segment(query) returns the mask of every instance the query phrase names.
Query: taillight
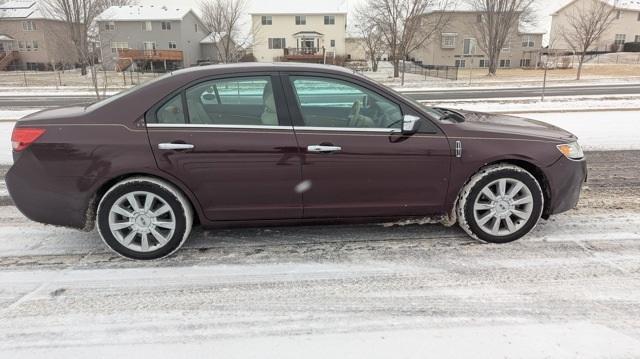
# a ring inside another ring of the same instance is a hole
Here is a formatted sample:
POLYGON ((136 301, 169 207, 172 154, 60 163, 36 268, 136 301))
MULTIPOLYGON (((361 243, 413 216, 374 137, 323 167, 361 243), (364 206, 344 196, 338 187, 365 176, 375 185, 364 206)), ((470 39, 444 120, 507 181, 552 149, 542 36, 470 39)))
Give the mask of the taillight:
POLYGON ((13 131, 11 139, 13 150, 17 152, 23 150, 27 148, 41 136, 45 133, 45 129, 39 128, 22 128, 16 127, 13 131))

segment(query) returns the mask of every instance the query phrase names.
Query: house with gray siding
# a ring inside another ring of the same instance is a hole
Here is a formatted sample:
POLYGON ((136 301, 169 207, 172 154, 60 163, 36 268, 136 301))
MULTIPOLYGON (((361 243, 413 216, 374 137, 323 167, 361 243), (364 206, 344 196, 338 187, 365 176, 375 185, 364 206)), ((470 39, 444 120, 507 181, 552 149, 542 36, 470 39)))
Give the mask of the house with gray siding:
POLYGON ((199 17, 190 8, 182 8, 152 5, 132 5, 130 6, 112 6, 99 15, 96 21, 98 29, 98 40, 101 51, 101 60, 107 69, 122 71, 132 66, 137 69, 149 71, 163 71, 196 65, 202 58, 200 41, 208 35, 209 31, 199 17))

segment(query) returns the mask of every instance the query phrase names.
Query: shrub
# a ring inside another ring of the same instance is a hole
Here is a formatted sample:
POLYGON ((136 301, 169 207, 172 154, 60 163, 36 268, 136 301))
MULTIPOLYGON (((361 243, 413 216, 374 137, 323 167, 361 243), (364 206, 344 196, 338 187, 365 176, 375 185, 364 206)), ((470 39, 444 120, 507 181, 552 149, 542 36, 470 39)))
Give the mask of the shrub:
POLYGON ((640 52, 640 42, 629 42, 624 44, 624 51, 627 52, 640 52))

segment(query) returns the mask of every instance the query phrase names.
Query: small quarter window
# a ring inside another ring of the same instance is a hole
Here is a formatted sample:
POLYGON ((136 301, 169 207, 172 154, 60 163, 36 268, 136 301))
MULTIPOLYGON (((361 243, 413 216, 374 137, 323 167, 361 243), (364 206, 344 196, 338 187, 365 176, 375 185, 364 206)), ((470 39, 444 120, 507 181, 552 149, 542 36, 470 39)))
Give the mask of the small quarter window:
POLYGON ((157 111, 156 115, 158 123, 163 124, 185 124, 185 117, 183 109, 182 100, 181 94, 174 97, 166 103, 157 111))

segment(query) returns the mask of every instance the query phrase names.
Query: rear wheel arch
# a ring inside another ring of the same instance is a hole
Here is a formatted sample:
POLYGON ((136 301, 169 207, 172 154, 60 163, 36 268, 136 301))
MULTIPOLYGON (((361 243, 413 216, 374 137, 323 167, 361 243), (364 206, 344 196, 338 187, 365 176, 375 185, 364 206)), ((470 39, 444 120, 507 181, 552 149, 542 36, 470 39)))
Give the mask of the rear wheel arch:
POLYGON ((200 220, 202 215, 199 204, 195 196, 183 185, 174 179, 169 179, 159 175, 141 172, 131 172, 114 177, 106 181, 100 185, 93 195, 87 210, 86 223, 85 228, 91 230, 95 225, 97 209, 100 201, 109 190, 119 183, 128 179, 137 178, 142 179, 146 178, 157 181, 163 182, 175 188, 183 195, 189 203, 194 214, 194 225, 200 224, 200 220))

